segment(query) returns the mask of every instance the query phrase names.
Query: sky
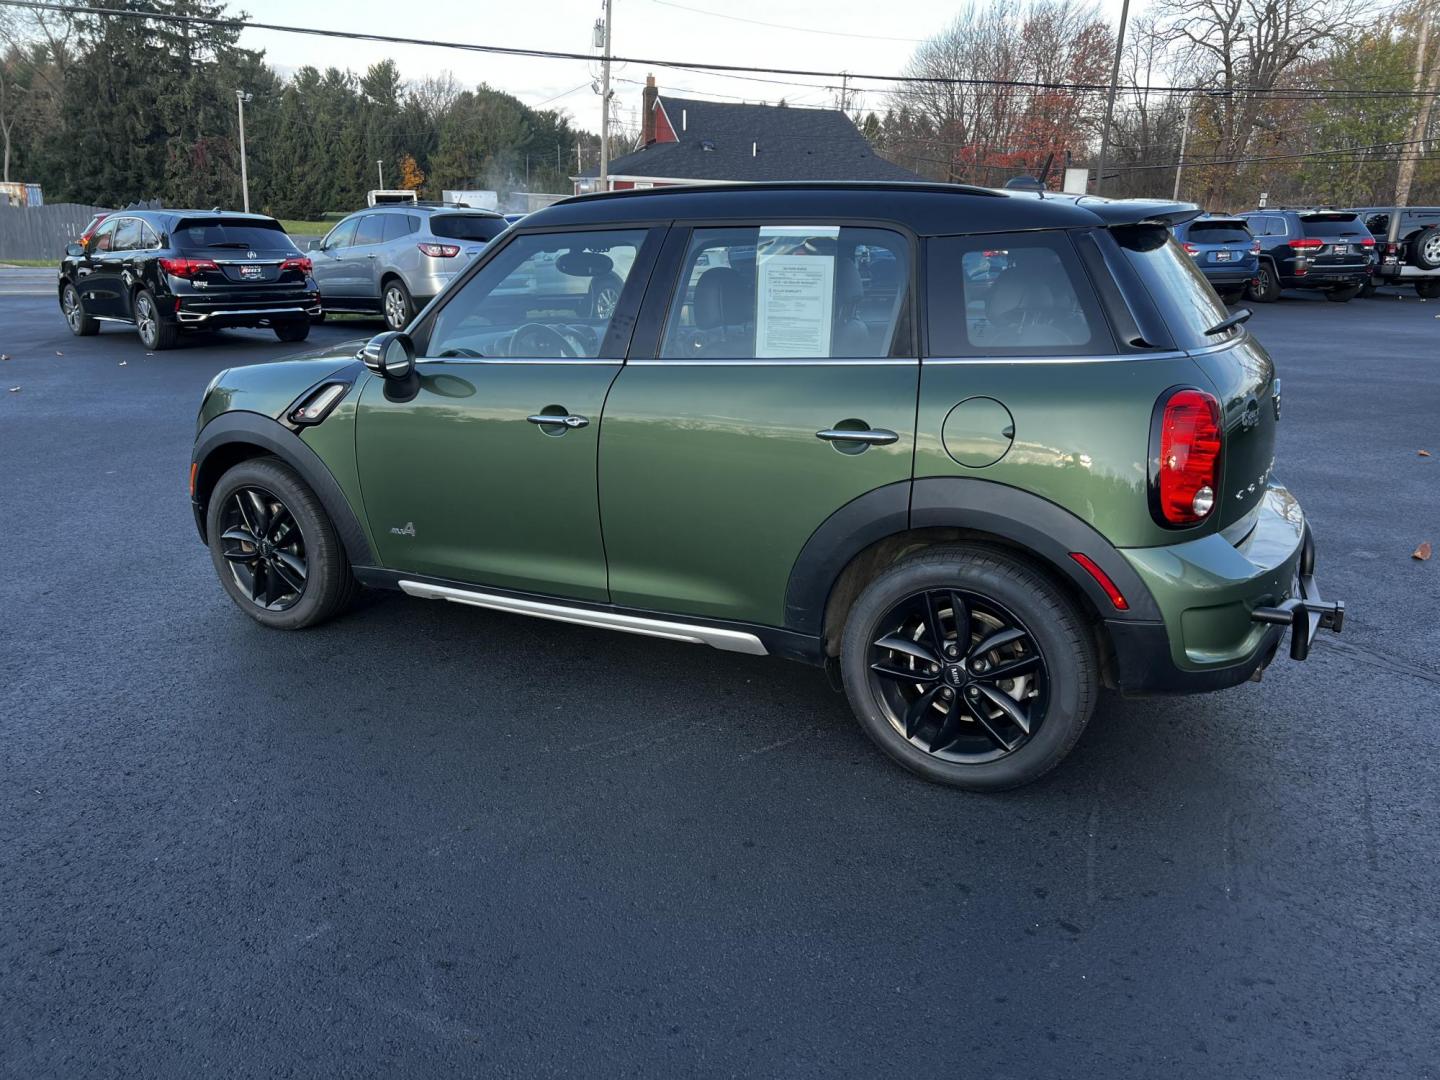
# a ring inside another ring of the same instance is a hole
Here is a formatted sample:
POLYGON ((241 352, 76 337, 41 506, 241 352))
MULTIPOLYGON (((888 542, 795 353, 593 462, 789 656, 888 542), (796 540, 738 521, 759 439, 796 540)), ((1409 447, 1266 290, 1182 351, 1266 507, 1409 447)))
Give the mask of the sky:
MULTIPOLYGON (((943 29, 954 17, 959 5, 931 0, 885 0, 881 4, 842 0, 613 0, 613 53, 644 58, 888 74, 900 72, 920 40, 943 29)), ((311 0, 302 6, 290 0, 237 0, 231 10, 244 10, 253 21, 564 51, 590 52, 595 21, 603 15, 603 0, 511 0, 507 4, 426 6, 424 15, 408 19, 394 0, 311 0)), ((465 86, 485 82, 531 105, 566 111, 578 126, 595 132, 599 128, 600 102, 590 83, 599 76, 599 62, 544 60, 477 54, 448 49, 335 40, 265 31, 247 31, 242 40, 247 47, 264 49, 269 62, 285 75, 305 64, 363 69, 380 59, 393 58, 406 78, 416 79, 448 70, 465 86)), ((663 92, 724 100, 785 101, 798 105, 836 105, 839 94, 829 81, 776 76, 796 85, 631 64, 612 65, 615 114, 623 126, 636 123, 645 75, 653 73, 663 92)), ((884 91, 872 90, 849 99, 851 107, 883 109, 884 91)), ((1100 0, 1099 9, 1114 24, 1119 18, 1120 0, 1100 0)))

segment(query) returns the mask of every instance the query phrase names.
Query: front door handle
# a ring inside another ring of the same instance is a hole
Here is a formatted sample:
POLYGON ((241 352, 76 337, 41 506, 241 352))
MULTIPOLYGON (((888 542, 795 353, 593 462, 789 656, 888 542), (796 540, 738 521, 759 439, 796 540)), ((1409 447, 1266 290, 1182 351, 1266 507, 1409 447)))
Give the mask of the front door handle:
POLYGON ((889 445, 898 441, 899 437, 896 432, 885 429, 847 429, 833 428, 820 430, 815 433, 817 438, 829 442, 844 442, 861 443, 869 445, 889 445))
POLYGON ((587 417, 578 415, 542 414, 536 414, 526 417, 528 422, 544 427, 549 426, 563 426, 571 429, 587 427, 589 422, 587 417))

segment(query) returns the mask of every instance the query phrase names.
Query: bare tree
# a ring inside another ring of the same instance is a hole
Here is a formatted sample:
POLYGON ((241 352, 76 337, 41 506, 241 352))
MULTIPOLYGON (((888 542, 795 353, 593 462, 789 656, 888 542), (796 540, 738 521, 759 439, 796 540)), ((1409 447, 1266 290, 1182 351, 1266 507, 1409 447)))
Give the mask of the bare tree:
MULTIPOLYGON (((1208 99, 1208 122, 1214 125, 1214 159, 1223 163, 1246 157, 1264 121, 1269 101, 1267 92, 1281 86, 1295 67, 1371 16, 1367 0, 1159 0, 1154 9, 1160 33, 1176 45, 1192 82, 1212 81, 1220 93, 1208 99)), ((1238 171, 1232 164, 1205 170, 1204 202, 1225 201, 1238 171)))

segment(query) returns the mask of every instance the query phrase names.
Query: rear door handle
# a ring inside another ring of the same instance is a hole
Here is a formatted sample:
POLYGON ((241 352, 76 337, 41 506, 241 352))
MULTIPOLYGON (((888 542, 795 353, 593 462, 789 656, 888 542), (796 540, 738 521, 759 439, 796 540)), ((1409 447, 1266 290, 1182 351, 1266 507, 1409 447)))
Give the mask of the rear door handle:
POLYGON ((885 429, 840 429, 824 429, 816 432, 816 437, 827 442, 851 442, 872 445, 889 445, 898 441, 899 437, 896 432, 885 429))
POLYGON ((541 426, 562 426, 573 429, 586 427, 589 423, 588 418, 580 415, 536 414, 526 417, 528 422, 541 426))

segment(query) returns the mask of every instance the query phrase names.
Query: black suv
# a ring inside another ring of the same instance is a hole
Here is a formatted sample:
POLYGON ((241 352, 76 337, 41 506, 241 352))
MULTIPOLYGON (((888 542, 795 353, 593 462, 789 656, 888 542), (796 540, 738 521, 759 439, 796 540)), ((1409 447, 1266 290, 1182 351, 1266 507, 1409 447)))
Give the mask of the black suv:
POLYGON ((1419 297, 1429 299, 1440 298, 1440 207, 1394 207, 1388 206, 1355 209, 1374 239, 1379 257, 1375 272, 1376 284, 1413 284, 1419 297))
POLYGON ((1356 213, 1345 211, 1290 209, 1257 210, 1241 214, 1260 243, 1260 261, 1255 284, 1250 291, 1250 298, 1263 303, 1278 300, 1282 289, 1310 289, 1323 291, 1329 300, 1343 303, 1355 298, 1371 281, 1375 240, 1356 213))
POLYGON ((310 258, 302 254, 278 222, 269 217, 216 211, 170 210, 136 210, 108 215, 83 242, 69 244, 59 270, 59 301, 72 332, 80 337, 96 334, 102 321, 135 325, 146 349, 156 350, 174 347, 181 330, 210 330, 233 327, 271 327, 281 341, 304 341, 312 320, 322 312, 310 258))

